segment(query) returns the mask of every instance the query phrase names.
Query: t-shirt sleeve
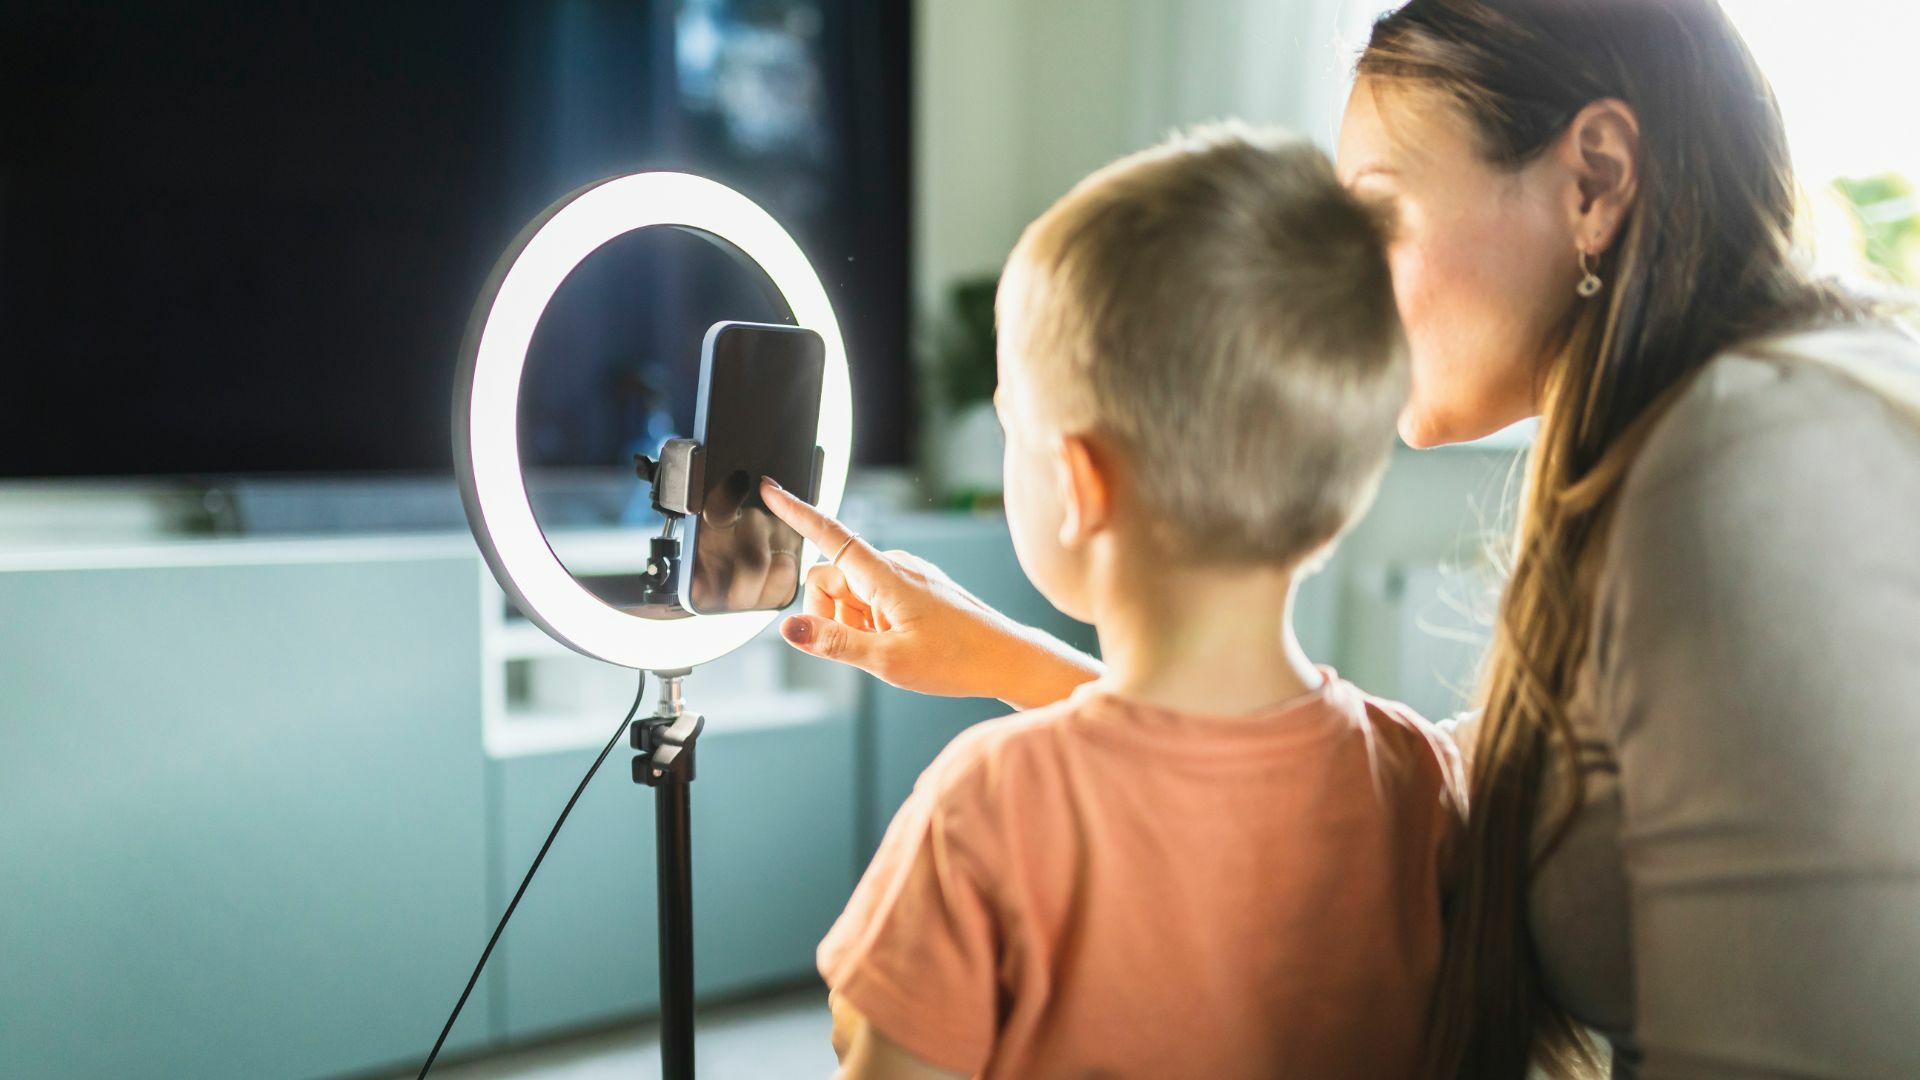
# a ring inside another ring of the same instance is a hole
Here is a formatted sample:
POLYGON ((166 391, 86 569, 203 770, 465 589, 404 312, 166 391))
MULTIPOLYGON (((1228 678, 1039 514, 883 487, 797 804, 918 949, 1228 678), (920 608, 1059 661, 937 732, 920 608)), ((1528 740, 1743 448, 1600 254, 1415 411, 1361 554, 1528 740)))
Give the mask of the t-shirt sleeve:
MULTIPOLYGON (((1462 725, 1459 717, 1438 723, 1427 721, 1405 705, 1373 699, 1370 706, 1392 720, 1415 759, 1407 774, 1418 784, 1419 799, 1428 807, 1431 823, 1427 836, 1442 894, 1450 894, 1456 882, 1459 849, 1463 839, 1468 797, 1467 779, 1460 746, 1456 741, 1462 725)), ((1466 728, 1466 737, 1471 737, 1471 726, 1466 728)))
POLYGON ((999 1014, 997 923, 966 830, 968 815, 957 806, 951 788, 939 782, 940 765, 929 770, 898 812, 847 907, 818 948, 817 963, 825 982, 864 1015, 873 1028, 920 1060, 943 1069, 972 1074, 984 1068, 994 1046, 999 1014))
MULTIPOLYGON (((1426 729, 1440 773, 1439 809, 1435 816, 1434 846, 1442 892, 1450 896, 1458 882, 1458 862, 1464 837, 1468 797, 1467 776, 1460 747, 1455 737, 1458 729, 1435 726, 1426 729)), ((1466 733, 1472 735, 1470 726, 1466 733)))
POLYGON ((1399 710, 1402 724, 1415 736, 1415 744, 1425 760, 1419 773, 1431 786, 1431 824, 1429 839, 1437 880, 1443 896, 1450 896, 1457 882, 1457 864, 1464 831, 1467 802, 1467 786, 1460 748, 1456 741, 1457 722, 1451 720, 1438 724, 1427 721, 1403 706, 1399 710))

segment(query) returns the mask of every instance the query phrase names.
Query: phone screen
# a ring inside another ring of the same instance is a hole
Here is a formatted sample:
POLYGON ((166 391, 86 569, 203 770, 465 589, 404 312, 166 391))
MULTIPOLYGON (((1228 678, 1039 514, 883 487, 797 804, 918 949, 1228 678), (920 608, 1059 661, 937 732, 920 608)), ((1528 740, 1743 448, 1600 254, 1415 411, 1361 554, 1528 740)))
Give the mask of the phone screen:
POLYGON ((820 337, 809 329, 725 321, 709 329, 703 348, 701 385, 696 407, 695 436, 704 454, 704 503, 700 514, 688 521, 686 543, 691 556, 682 567, 682 606, 699 614, 781 609, 793 602, 800 586, 801 536, 771 514, 759 496, 760 478, 770 476, 790 492, 813 498, 816 437, 825 353, 820 337))

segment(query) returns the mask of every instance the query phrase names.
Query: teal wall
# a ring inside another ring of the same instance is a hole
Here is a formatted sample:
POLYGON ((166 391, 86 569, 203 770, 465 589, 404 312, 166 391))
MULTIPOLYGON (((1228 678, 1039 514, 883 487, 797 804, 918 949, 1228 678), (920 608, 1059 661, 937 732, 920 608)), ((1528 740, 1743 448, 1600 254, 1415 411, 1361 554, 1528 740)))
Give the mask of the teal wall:
MULTIPOLYGON (((0 557, 0 890, 0 1077, 324 1077, 403 1071, 429 1047, 489 932, 594 749, 488 759, 481 748, 482 605, 499 602, 465 537, 405 540, 217 541, 0 557)), ((698 987, 706 999, 813 979, 813 949, 844 903, 886 821, 924 766, 961 727, 1006 710, 997 702, 921 699, 792 654, 824 687, 816 715, 756 715, 753 698, 688 679, 690 706, 716 705, 701 743, 693 812, 698 987)), ((653 791, 632 784, 623 747, 585 793, 526 897, 448 1045, 456 1056, 640 1016, 657 1007, 653 791)), ((1002 520, 937 516, 875 520, 868 536, 932 556, 985 598, 1088 647, 1091 633, 1052 612, 1019 575, 1002 520)))
POLYGON ((475 730, 480 680, 473 559, 449 557, 347 562, 0 571, 0 877, 0 1077, 286 1077, 360 1069, 417 1056, 437 1029, 491 922, 480 867, 485 855, 484 764, 475 730))
MULTIPOLYGON (((715 715, 697 746, 697 779, 691 788, 697 993, 707 997, 805 978, 812 970, 813 950, 848 895, 855 867, 851 765, 854 731, 851 715, 810 723, 756 726, 753 716, 715 715)), ((569 818, 488 968, 495 987, 494 1035, 515 1040, 648 1012, 658 1007, 653 790, 630 782, 629 753, 616 751, 569 818)), ((490 775, 497 792, 501 855, 490 870, 497 908, 503 908, 594 752, 582 751, 494 762, 490 775)), ((700 708, 698 675, 688 681, 690 707, 700 708)))

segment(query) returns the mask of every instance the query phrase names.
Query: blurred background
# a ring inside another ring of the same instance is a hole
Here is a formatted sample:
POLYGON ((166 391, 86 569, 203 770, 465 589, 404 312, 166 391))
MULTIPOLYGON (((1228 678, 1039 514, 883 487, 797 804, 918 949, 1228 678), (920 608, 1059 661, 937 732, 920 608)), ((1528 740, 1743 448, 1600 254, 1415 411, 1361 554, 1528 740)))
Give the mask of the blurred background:
MULTIPOLYGON (((1021 579, 997 511, 1001 449, 992 415, 992 282, 1021 228, 1085 173, 1184 124, 1230 116, 1290 126, 1331 147, 1353 57, 1381 3, 1353 0, 494 0, 443 3, 13 0, 0 13, 0 363, 0 1076, 385 1077, 415 1070, 544 832, 634 694, 634 675, 581 658, 542 636, 505 599, 478 558, 451 477, 449 418, 454 365, 474 301, 500 253, 542 208, 586 182, 641 168, 687 168, 735 185, 784 221, 816 264, 844 327, 854 374, 857 443, 846 517, 876 543, 926 555, 988 601, 1090 648, 1090 633, 1052 613, 1021 579)), ((693 806, 703 1076, 823 1076, 833 1065, 812 953, 919 770, 957 730, 1003 710, 996 703, 921 699, 803 659, 768 634, 688 680, 688 701, 709 716, 693 806)), ((520 433, 540 520, 570 571, 605 596, 630 592, 658 524, 629 462, 691 427, 700 335, 716 319, 785 320, 752 276, 700 239, 654 230, 609 243, 570 276, 540 324, 525 374, 520 433)), ((626 780, 623 756, 584 796, 469 1002, 436 1075, 474 1077, 657 1075, 650 1023, 656 1004, 651 798, 626 780)), ((1476 444, 1396 457, 1375 509, 1301 597, 1306 648, 1362 685, 1441 717, 1466 702, 1496 579, 1484 554, 1505 521, 1526 426, 1476 444)), ((1806 189, 1809 252, 1837 272, 1920 286, 1920 133, 1908 116, 1919 14, 1895 0, 1729 1, 1785 107, 1806 189)))

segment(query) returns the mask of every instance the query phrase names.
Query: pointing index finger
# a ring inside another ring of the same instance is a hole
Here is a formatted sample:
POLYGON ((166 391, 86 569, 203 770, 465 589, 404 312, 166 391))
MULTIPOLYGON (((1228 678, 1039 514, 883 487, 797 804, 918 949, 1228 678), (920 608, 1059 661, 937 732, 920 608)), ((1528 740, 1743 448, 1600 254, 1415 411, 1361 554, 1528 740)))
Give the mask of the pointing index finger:
POLYGON ((774 515, 796 530, 830 559, 845 549, 838 561, 840 568, 851 577, 872 577, 880 568, 881 558, 876 551, 839 522, 786 490, 771 478, 762 479, 761 496, 774 515))

